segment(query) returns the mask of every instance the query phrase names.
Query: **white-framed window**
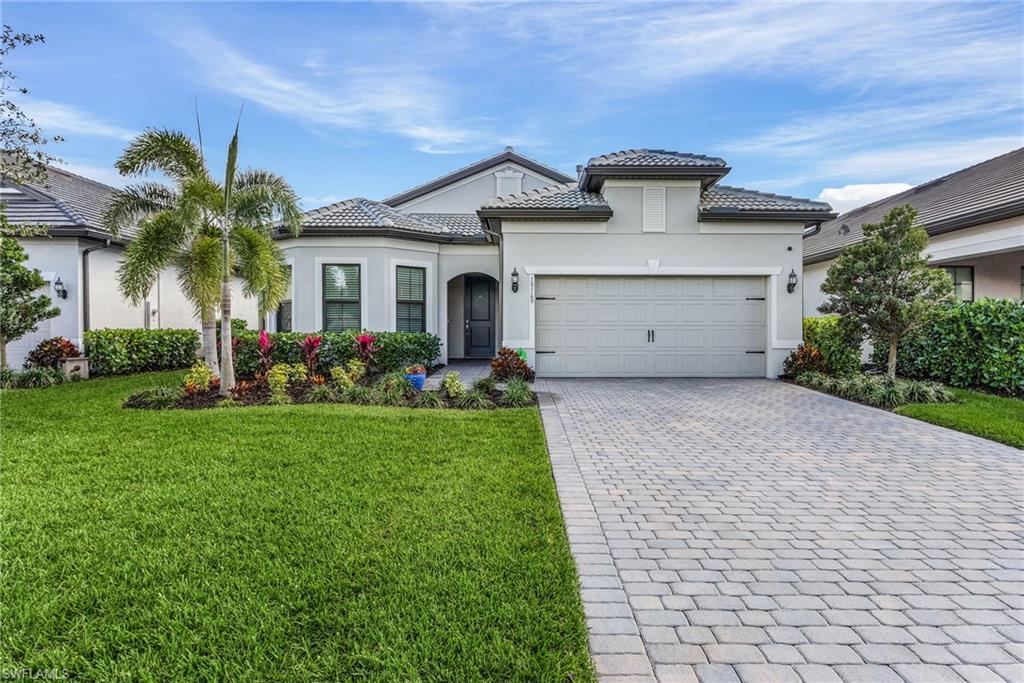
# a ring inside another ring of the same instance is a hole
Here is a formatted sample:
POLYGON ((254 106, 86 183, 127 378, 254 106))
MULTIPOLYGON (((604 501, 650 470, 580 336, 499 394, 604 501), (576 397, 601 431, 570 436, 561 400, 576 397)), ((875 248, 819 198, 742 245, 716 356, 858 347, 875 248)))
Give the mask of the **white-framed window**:
POLYGON ((286 264, 281 267, 288 281, 288 297, 281 301, 275 315, 275 331, 282 332, 288 332, 293 331, 291 294, 292 290, 292 265, 286 264))
POLYGON ((974 268, 970 266, 947 266, 945 269, 952 279, 954 284, 954 296, 959 301, 970 302, 974 300, 974 268))
POLYGON ((396 331, 413 332, 426 332, 426 269, 421 267, 405 266, 399 265, 395 267, 396 281, 396 331))
POLYGON ((322 264, 323 331, 336 332, 362 329, 362 317, 361 264, 322 264))

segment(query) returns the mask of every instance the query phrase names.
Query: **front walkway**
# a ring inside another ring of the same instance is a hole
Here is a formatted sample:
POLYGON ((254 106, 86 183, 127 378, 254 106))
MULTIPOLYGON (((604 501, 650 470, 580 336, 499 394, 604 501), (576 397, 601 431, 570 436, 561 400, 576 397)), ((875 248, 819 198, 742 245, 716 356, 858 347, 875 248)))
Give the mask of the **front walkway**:
POLYGON ((444 378, 449 372, 455 371, 459 372, 461 381, 467 386, 471 385, 475 380, 489 376, 491 371, 490 364, 490 359, 472 359, 454 359, 446 366, 427 378, 423 388, 430 390, 435 390, 439 389, 444 378))
POLYGON ((569 538, 578 566, 594 661, 602 680, 872 682, 1023 681, 1024 655, 1024 469, 1020 450, 781 383, 764 380, 541 380, 542 413, 569 538))

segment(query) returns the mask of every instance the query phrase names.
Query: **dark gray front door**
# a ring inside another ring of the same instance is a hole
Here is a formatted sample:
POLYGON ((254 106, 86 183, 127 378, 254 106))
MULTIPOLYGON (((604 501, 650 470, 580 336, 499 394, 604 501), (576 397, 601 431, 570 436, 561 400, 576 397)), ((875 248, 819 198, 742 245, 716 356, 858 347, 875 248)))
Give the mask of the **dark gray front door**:
POLYGON ((495 290, 493 278, 468 276, 465 279, 465 346, 464 351, 466 357, 493 357, 495 342, 495 290))

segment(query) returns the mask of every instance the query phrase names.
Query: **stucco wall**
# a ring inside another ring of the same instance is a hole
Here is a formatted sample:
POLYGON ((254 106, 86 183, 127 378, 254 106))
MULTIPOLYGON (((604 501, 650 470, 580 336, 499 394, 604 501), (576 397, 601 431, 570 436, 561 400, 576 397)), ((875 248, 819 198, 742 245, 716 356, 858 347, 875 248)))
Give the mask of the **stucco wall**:
POLYGON ((523 174, 521 182, 521 191, 528 191, 549 186, 558 182, 516 164, 511 162, 495 165, 468 178, 423 196, 395 206, 405 211, 427 213, 458 213, 473 214, 487 201, 497 196, 498 182, 495 173, 510 169, 523 174))
MULTIPOLYGON (((766 339, 767 375, 773 377, 780 373, 783 360, 801 339, 801 292, 786 293, 786 278, 791 269, 801 275, 801 237, 803 226, 799 223, 700 223, 697 219, 698 184, 683 181, 674 183, 651 181, 650 186, 666 186, 666 233, 643 233, 642 228, 642 186, 640 182, 608 181, 604 193, 615 214, 608 222, 504 222, 502 229, 502 271, 507 274, 514 268, 532 275, 548 273, 557 268, 563 275, 571 272, 614 275, 763 274, 768 280, 766 339)), ((503 279, 503 344, 533 352, 531 289, 528 282, 514 295, 503 279)))

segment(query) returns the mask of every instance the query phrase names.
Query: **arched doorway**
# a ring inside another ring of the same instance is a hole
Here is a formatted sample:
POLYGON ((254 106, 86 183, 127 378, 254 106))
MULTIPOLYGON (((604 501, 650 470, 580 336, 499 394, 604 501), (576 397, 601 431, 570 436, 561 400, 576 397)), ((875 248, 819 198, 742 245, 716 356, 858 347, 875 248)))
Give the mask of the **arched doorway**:
POLYGON ((450 359, 467 358, 493 358, 498 340, 498 302, 497 281, 491 276, 481 273, 467 273, 455 277, 448 281, 447 301, 448 321, 448 355, 450 359))

